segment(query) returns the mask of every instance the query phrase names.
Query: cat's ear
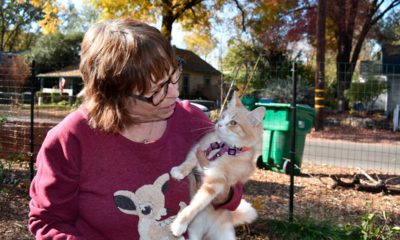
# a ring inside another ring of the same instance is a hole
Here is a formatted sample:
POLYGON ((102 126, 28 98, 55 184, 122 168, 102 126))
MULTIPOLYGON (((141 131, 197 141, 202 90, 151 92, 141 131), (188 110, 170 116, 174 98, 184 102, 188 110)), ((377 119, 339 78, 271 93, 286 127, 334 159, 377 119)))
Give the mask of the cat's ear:
POLYGON ((229 104, 228 108, 243 107, 243 105, 236 91, 234 91, 231 99, 229 103, 229 104))
POLYGON ((263 117, 264 119, 265 113, 266 111, 264 107, 257 107, 257 108, 250 112, 247 116, 249 121, 252 126, 256 126, 261 123, 262 123, 263 117))

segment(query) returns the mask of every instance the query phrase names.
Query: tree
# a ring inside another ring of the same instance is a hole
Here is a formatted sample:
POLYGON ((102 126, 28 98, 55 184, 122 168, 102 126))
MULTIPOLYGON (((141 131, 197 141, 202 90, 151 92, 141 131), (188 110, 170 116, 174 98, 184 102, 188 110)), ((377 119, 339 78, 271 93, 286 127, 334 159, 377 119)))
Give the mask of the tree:
POLYGON ((239 0, 168 0, 170 1, 162 0, 147 1, 131 0, 114 1, 102 0, 89 0, 95 9, 101 10, 101 17, 105 19, 120 17, 131 17, 145 21, 154 23, 158 20, 155 16, 161 16, 161 33, 169 40, 171 40, 172 27, 174 23, 180 23, 185 31, 191 32, 190 41, 189 45, 193 46, 197 45, 198 48, 196 52, 202 51, 203 53, 208 52, 214 47, 211 43, 211 31, 212 21, 220 22, 216 13, 225 5, 231 4, 238 7, 240 13, 242 8, 239 0), (194 42, 202 44, 195 44, 194 42))
MULTIPOLYGON (((235 84, 241 94, 248 95, 253 95, 273 98, 277 101, 282 101, 287 102, 292 95, 292 88, 287 87, 291 84, 291 79, 292 59, 289 58, 290 53, 279 51, 277 52, 265 49, 262 44, 254 42, 246 42, 238 40, 232 43, 227 54, 223 60, 223 68, 225 71, 225 80, 229 82, 235 81, 235 84)), ((312 104, 312 83, 304 80, 312 80, 312 69, 299 63, 297 71, 300 80, 298 83, 299 88, 298 95, 298 100, 303 103, 312 104)))
POLYGON ((83 38, 83 33, 71 33, 64 35, 61 33, 52 33, 54 34, 43 35, 37 40, 35 44, 26 55, 26 59, 30 62, 34 59, 37 63, 37 72, 47 72, 66 67, 74 64, 78 62, 79 58, 80 44, 83 38))
POLYGON ((39 25, 42 29, 45 34, 52 33, 54 33, 58 31, 58 27, 61 23, 61 22, 58 16, 59 12, 62 7, 61 7, 60 3, 57 2, 57 0, 17 0, 16 2, 21 5, 25 4, 30 5, 40 10, 41 14, 41 18, 38 22, 39 25))
MULTIPOLYGON (((339 110, 343 110, 344 106, 344 91, 350 87, 355 67, 365 42, 371 29, 378 21, 382 19, 391 11, 399 12, 400 0, 329 0, 327 7, 328 16, 327 21, 327 45, 329 49, 336 48, 336 58, 337 78, 338 84, 337 97, 339 100, 339 110)), ((277 39, 280 44, 282 37, 281 32, 286 34, 288 41, 297 41, 299 38, 307 36, 309 42, 315 46, 316 32, 316 18, 317 14, 316 7, 317 0, 310 0, 284 1, 284 3, 292 3, 288 5, 282 4, 283 7, 277 7, 276 1, 266 1, 279 10, 275 18, 276 22, 272 28, 280 27, 283 31, 271 31, 268 29, 259 31, 260 36, 268 36, 268 39, 277 39)), ((273 19, 270 8, 265 8, 266 4, 260 6, 260 19, 273 19)))
POLYGON ((1 91, 10 92, 16 92, 21 91, 25 88, 22 88, 26 83, 29 78, 30 74, 30 67, 22 57, 18 56, 14 56, 10 57, 4 57, 0 63, 0 85, 1 91))
POLYGON ((61 24, 58 26, 58 30, 63 34, 78 33, 84 33, 99 17, 99 13, 93 9, 93 6, 85 4, 79 11, 71 2, 70 4, 63 8, 59 15, 59 19, 61 20, 61 24))
POLYGON ((39 20, 42 16, 42 13, 40 9, 28 3, 20 3, 16 0, 5 0, 1 2, 0 17, 0 51, 13 51, 22 50, 31 45, 32 42, 35 35, 30 31, 32 28, 32 24, 39 20))
MULTIPOLYGON (((269 1, 257 1, 252 9, 247 9, 247 12, 253 12, 253 14, 246 14, 249 18, 248 22, 251 27, 251 34, 262 43, 265 49, 270 49, 273 51, 286 51, 288 44, 299 40, 304 32, 304 29, 297 28, 295 31, 292 25, 301 18, 300 11, 295 10, 302 7, 303 1, 297 1, 289 0, 277 1, 271 0, 269 1)), ((297 24, 297 26, 301 26, 301 24, 297 24)))
POLYGON ((330 16, 336 24, 337 46, 337 54, 336 61, 337 63, 338 89, 337 93, 339 110, 344 110, 345 106, 344 105, 345 100, 344 91, 351 86, 352 78, 361 50, 369 32, 374 25, 386 15, 389 11, 394 9, 400 4, 400 0, 391 0, 387 1, 383 0, 331 0, 330 2, 332 11, 330 16))
POLYGON ((400 44, 400 12, 398 12, 398 13, 390 15, 385 21, 380 21, 375 25, 371 31, 372 31, 372 36, 380 46, 385 47, 389 47, 393 46, 398 45, 400 44))

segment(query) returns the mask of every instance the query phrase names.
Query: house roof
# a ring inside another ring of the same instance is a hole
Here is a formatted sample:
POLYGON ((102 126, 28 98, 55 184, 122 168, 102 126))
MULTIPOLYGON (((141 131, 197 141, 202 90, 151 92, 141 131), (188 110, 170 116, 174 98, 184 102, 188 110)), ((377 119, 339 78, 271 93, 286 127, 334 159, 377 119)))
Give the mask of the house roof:
POLYGON ((25 51, 18 51, 10 52, 0 51, 0 63, 2 63, 8 59, 15 57, 19 55, 25 51))
MULTIPOLYGON (((185 60, 184 66, 184 70, 191 72, 204 73, 212 75, 219 75, 222 73, 216 69, 197 55, 191 51, 177 48, 175 47, 176 54, 185 60)), ((53 78, 54 77, 81 77, 81 74, 77 66, 71 66, 57 71, 46 73, 42 73, 37 75, 37 77, 53 78)))
POLYGON ((192 51, 182 49, 175 47, 176 53, 177 55, 185 60, 184 69, 188 70, 189 71, 197 72, 219 75, 222 73, 216 69, 211 65, 202 59, 192 51))
POLYGON ((81 73, 80 73, 79 69, 65 70, 66 69, 58 71, 53 72, 38 74, 37 77, 44 77, 48 78, 57 77, 75 77, 79 78, 81 77, 81 73))

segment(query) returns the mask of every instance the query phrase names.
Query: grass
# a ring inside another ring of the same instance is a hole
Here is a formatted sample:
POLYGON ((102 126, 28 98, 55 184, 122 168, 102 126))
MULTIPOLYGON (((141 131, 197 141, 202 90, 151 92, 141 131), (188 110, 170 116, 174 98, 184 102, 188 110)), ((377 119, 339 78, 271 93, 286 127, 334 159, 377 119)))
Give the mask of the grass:
POLYGON ((298 218, 291 222, 279 220, 267 219, 258 219, 256 222, 249 226, 250 231, 246 233, 246 228, 238 228, 238 236, 243 236, 238 239, 247 239, 294 240, 382 240, 389 240, 400 239, 400 227, 391 222, 389 216, 384 212, 382 213, 376 212, 359 216, 359 221, 349 224, 340 224, 330 221, 322 221, 310 218, 298 218))
POLYGON ((268 228, 268 236, 272 238, 282 239, 289 240, 295 240, 299 239, 304 240, 351 240, 360 239, 358 230, 350 226, 345 226, 335 223, 328 221, 319 221, 312 219, 297 219, 292 222, 281 221, 277 220, 269 220, 267 224, 268 228))
POLYGON ((259 219, 254 223, 249 226, 250 231, 246 233, 243 233, 244 228, 237 228, 238 236, 242 236, 238 239, 245 240, 243 239, 250 240, 266 239, 275 240, 357 240, 362 239, 358 226, 343 225, 329 221, 320 221, 309 218, 305 218, 303 219, 296 219, 292 222, 280 220, 268 219, 259 219))

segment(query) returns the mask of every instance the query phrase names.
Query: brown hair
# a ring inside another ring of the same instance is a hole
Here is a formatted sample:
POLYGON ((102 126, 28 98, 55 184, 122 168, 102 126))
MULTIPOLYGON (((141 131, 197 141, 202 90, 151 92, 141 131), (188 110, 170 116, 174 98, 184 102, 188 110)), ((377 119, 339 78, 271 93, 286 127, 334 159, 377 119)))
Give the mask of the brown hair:
POLYGON ((157 82, 167 75, 171 68, 176 68, 177 65, 175 53, 170 44, 157 29, 139 21, 130 19, 119 19, 115 20, 103 21, 92 26, 85 34, 81 47, 81 56, 80 69, 85 86, 85 101, 91 127, 99 129, 107 132, 118 132, 127 124, 134 123, 134 121, 129 115, 126 105, 129 96, 135 88, 140 94, 146 93, 150 89, 151 81, 157 82))

